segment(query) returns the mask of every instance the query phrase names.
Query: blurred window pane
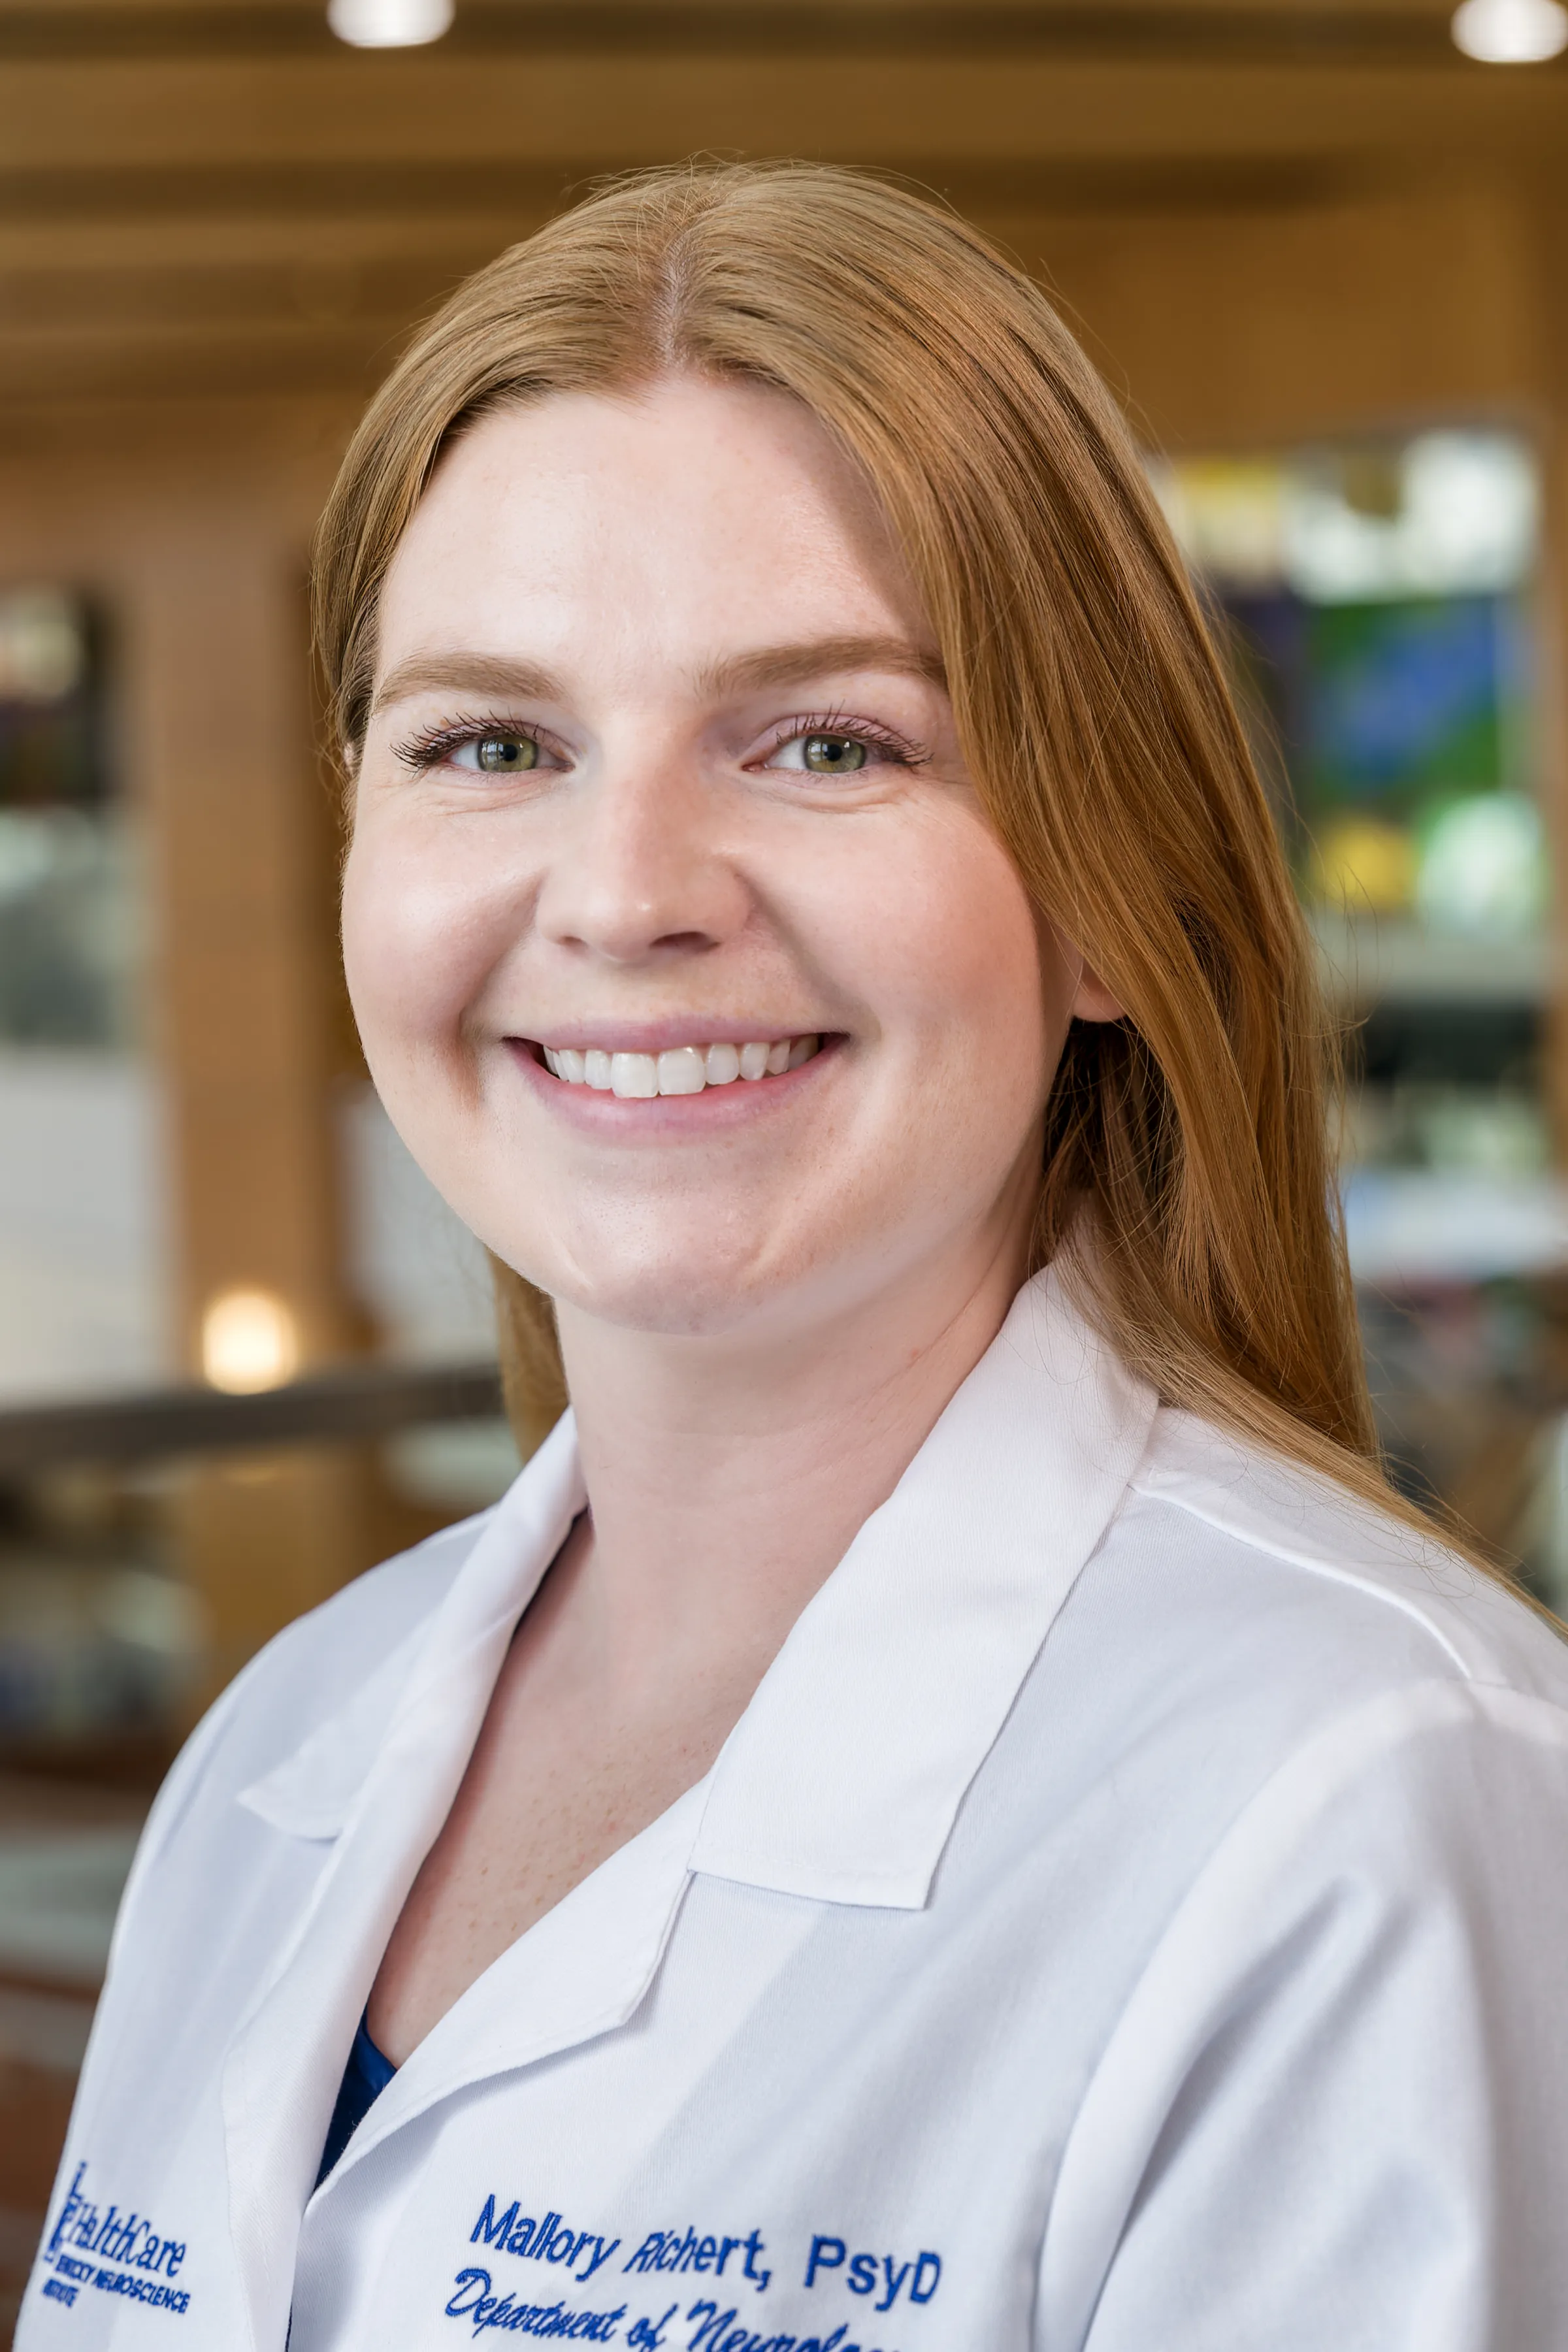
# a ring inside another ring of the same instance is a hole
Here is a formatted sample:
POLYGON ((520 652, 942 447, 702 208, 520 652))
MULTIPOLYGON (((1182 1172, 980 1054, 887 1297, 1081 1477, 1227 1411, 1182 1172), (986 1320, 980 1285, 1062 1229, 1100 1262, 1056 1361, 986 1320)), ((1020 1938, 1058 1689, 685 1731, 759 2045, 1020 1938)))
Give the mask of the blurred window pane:
POLYGON ((1561 1372, 1568 1316, 1568 1187, 1553 1166, 1542 1076, 1550 876, 1536 653, 1540 469, 1526 440, 1497 430, 1451 429, 1332 446, 1156 465, 1154 482, 1213 614, 1348 1038, 1352 1085, 1341 1139, 1346 1225, 1380 1423, 1395 1470, 1415 1493, 1439 1496, 1560 1606, 1568 1601, 1568 1455, 1561 1372))
POLYGON ((124 1045, 132 1029, 140 896, 122 810, 118 804, 109 751, 103 625, 89 600, 61 589, 28 585, 0 592, 0 1041, 43 1047, 124 1045))
POLYGON ((1304 897, 1330 929, 1370 917, 1406 922, 1423 938, 1525 941, 1541 936, 1548 900, 1548 855, 1538 807, 1540 751, 1533 659, 1540 485, 1534 453, 1518 436, 1454 429, 1367 444, 1156 466, 1155 487, 1215 610, 1304 897))
POLYGON ((136 845, 113 759, 106 615, 91 597, 62 584, 15 583, 0 589, 0 1399, 115 1389, 165 1375, 168 1364, 165 1240, 154 1078, 138 1045, 144 898, 136 845))

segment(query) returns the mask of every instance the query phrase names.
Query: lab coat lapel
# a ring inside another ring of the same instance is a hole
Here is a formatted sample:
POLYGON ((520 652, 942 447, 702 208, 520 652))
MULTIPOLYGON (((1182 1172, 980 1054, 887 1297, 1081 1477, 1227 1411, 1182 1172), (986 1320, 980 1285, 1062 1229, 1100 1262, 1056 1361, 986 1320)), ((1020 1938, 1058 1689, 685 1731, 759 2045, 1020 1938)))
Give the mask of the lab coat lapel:
POLYGON ((386 1943, 417 1869, 451 1807, 519 1615, 563 1540, 584 1499, 569 1415, 501 1504, 434 1616, 378 1752, 374 1756, 311 1898, 231 2051, 224 2074, 223 2100, 235 2251, 258 2352, 270 2352, 286 2341, 299 2222, 313 2182, 348 2047, 386 1943))
POLYGON ((692 1861, 695 1870, 814 1899, 916 1909, 924 1905, 961 1805, 1078 1575, 1106 1529, 1145 1450, 1158 1401, 1086 1322, 1054 1267, 1022 1288, 995 1341, 956 1393, 889 1500, 865 1522, 837 1570, 804 1611, 720 1758, 692 1861))
POLYGON ((457 2090, 587 2042, 623 2025, 637 2012, 653 1982, 689 1886, 690 1854, 710 1785, 706 1778, 584 1879, 497 1959, 434 2027, 381 2095, 321 2192, 327 2197, 375 2147, 457 2090))

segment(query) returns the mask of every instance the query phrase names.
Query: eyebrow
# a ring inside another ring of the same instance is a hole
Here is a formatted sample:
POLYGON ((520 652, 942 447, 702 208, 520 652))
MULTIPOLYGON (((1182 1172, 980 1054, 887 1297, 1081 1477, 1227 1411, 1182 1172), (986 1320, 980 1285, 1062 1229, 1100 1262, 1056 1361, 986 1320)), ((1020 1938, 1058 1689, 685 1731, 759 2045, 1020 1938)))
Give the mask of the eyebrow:
MULTIPOLYGON (((754 649, 706 665, 694 680, 702 697, 715 698, 800 684, 819 676, 874 670, 915 677, 945 689, 945 669, 937 651, 897 636, 842 635, 754 649)), ((569 698, 559 677, 539 665, 478 654, 414 656, 395 667, 380 685, 372 706, 373 713, 425 691, 455 691, 488 697, 561 703, 569 698)))
POLYGON ((561 681, 539 665, 476 654, 459 654, 447 656, 416 655, 393 667, 375 693, 371 714, 425 691, 455 691, 488 697, 558 702, 565 698, 561 681))
POLYGON ((916 677, 945 689, 946 670, 936 650, 897 636, 839 635, 799 643, 763 647, 704 667, 696 681, 701 693, 714 698, 804 683, 814 677, 860 671, 879 671, 916 677))

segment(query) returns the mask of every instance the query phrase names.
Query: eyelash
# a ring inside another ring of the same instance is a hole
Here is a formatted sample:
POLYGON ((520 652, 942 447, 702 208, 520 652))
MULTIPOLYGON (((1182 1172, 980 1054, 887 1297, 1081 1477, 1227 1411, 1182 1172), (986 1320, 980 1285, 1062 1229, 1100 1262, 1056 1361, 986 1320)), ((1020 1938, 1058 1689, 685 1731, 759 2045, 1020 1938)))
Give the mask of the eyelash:
MULTIPOLYGON (((468 744, 499 738, 532 740, 548 749, 549 739, 542 730, 508 719, 466 717, 422 730, 395 749, 394 757, 413 772, 426 772, 468 744)), ((764 761, 791 741, 813 735, 839 736, 866 745, 891 764, 911 769, 923 765, 930 755, 876 724, 836 712, 797 715, 779 723, 773 731, 763 756, 764 761)))
POLYGON ((841 711, 797 715, 775 727, 763 756, 764 760, 790 742, 809 736, 840 737, 864 745, 880 753, 889 764, 912 769, 922 765, 930 755, 871 721, 851 718, 841 711))
POLYGON ((547 740, 542 730, 493 717, 485 719, 464 717, 448 723, 426 729, 395 748, 394 757, 414 772, 426 772, 469 744, 493 739, 525 740, 546 745, 547 740))

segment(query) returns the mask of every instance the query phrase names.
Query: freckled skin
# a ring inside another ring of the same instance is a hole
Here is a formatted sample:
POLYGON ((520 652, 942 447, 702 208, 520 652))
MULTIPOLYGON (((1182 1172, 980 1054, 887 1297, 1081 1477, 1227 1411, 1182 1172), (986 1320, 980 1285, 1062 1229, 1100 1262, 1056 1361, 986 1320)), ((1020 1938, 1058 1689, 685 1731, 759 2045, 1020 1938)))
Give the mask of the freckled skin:
POLYGON ((343 908, 346 970, 371 1067, 395 1122, 432 1180, 491 1249, 555 1297, 592 1505, 521 1624, 458 1801, 395 1929, 371 2006, 376 2039, 399 2060, 506 1945, 706 1771, 793 1622, 996 1330, 1023 1272, 1045 1097, 1068 1020, 1117 1013, 1073 950, 1039 921, 970 782, 920 607, 868 494, 818 425, 782 394, 678 380, 630 402, 572 394, 487 418, 447 455, 395 555, 384 593, 376 708, 363 751, 343 908), (766 1039, 819 1032, 831 1049, 770 1091, 739 1085, 674 1105, 619 1106, 611 1121, 669 1116, 665 1129, 574 1118, 520 1041, 692 1019, 766 1039), (758 687, 722 673, 758 649, 857 640, 908 651, 758 687), (548 690, 483 694, 395 681, 458 654, 548 672, 548 690), (409 747, 468 723, 542 750, 487 772, 471 746, 416 767, 409 747), (798 749, 807 725, 844 730, 872 747, 859 767, 812 773, 798 749))

